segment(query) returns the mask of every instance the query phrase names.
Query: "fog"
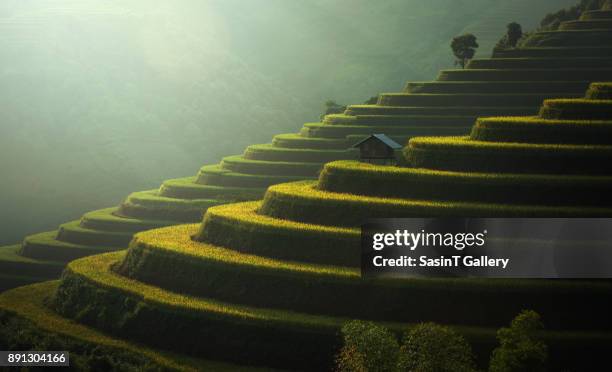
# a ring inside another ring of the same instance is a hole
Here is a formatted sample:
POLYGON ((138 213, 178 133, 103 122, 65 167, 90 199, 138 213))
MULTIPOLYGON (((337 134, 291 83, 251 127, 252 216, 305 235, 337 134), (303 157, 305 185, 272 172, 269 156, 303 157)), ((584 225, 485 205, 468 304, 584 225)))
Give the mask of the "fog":
MULTIPOLYGON (((401 90, 404 81, 433 79, 439 68, 452 67, 453 61, 448 45, 450 38, 470 28, 482 31, 482 21, 508 0, 396 0, 376 1, 354 0, 185 0, 181 1, 57 0, 1 0, 0 13, 0 244, 17 242, 29 233, 55 229, 59 223, 78 218, 84 211, 117 205, 129 192, 157 188, 163 179, 195 174, 200 166, 217 161, 223 156, 241 153, 247 144, 268 142, 273 134, 298 131, 303 122, 317 121, 325 101, 331 98, 342 103, 359 103, 380 92, 401 90)), ((572 2, 542 0, 536 12, 527 12, 521 23, 534 28, 544 9, 555 10, 572 2)), ((508 20, 502 18, 492 32, 500 36, 508 20)))

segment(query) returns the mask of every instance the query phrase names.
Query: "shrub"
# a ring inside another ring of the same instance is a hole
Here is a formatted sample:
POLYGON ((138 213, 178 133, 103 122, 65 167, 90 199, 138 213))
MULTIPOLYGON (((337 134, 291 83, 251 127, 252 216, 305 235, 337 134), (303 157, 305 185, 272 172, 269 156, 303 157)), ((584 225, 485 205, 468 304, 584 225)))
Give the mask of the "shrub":
POLYGON ((557 30, 562 22, 576 20, 580 17, 583 12, 587 11, 600 9, 604 5, 604 0, 581 0, 579 4, 569 8, 561 10, 555 13, 551 13, 546 15, 540 24, 540 30, 557 30))
POLYGON ((522 26, 515 22, 513 22, 507 25, 507 31, 505 35, 499 40, 494 49, 496 50, 500 50, 512 48, 516 48, 519 41, 524 36, 522 26))
POLYGON ((497 336, 500 346, 493 351, 489 368, 490 372, 539 371, 545 371, 548 354, 547 347, 538 336, 538 332, 544 329, 538 313, 530 310, 527 310, 520 313, 517 317, 513 319, 509 328, 502 328, 497 332, 497 336))
POLYGON ((519 40, 523 35, 522 29, 521 25, 515 22, 513 22, 507 25, 507 33, 506 35, 508 43, 509 46, 515 48, 519 40))
POLYGON ((472 34, 463 34, 465 35, 458 36, 454 38, 451 43, 451 47, 454 55, 457 59, 455 64, 465 68, 468 61, 474 57, 476 50, 479 46, 477 42, 477 38, 472 34))
POLYGON ((378 95, 371 97, 364 102, 365 105, 375 105, 378 101, 378 95))
POLYGON ((396 371, 398 357, 399 347, 398 343, 394 335, 390 331, 383 327, 371 322, 367 322, 356 320, 347 322, 342 328, 341 331, 344 340, 344 344, 336 359, 337 367, 338 371, 343 372, 383 372, 396 371))
POLYGON ((445 326, 438 325, 434 323, 424 323, 416 326, 405 334, 403 338, 403 342, 398 360, 398 371, 439 372, 449 371, 458 372, 476 371, 474 359, 470 345, 467 342, 462 336, 445 326))
POLYGON ((339 114, 343 113, 346 109, 346 105, 339 104, 335 101, 333 100, 329 100, 325 102, 325 111, 320 117, 321 121, 326 115, 333 114, 339 114))

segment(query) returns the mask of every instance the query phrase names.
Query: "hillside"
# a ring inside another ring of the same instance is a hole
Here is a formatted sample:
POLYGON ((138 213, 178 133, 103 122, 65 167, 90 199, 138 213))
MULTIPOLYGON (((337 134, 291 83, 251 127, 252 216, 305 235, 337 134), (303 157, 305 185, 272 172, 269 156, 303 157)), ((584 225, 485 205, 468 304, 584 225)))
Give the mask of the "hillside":
MULTIPOLYGON (((173 226, 137 234, 128 251, 87 257, 70 263, 60 283, 43 283, 10 291, 0 296, 0 308, 20 313, 20 319, 60 337, 72 336, 84 340, 100 331, 113 335, 133 357, 152 355, 135 342, 231 363, 291 369, 329 370, 338 344, 338 328, 349 318, 380 320, 399 333, 416 322, 433 321, 450 324, 471 342, 483 366, 495 342, 494 330, 526 307, 541 313, 547 325, 543 336, 549 346, 551 369, 591 369, 602 364, 612 343, 607 306, 612 290, 609 281, 446 279, 417 278, 366 280, 359 279, 359 225, 365 218, 399 216, 570 216, 609 217, 610 160, 612 149, 609 142, 612 83, 592 85, 585 99, 546 100, 538 116, 479 119, 469 137, 413 138, 404 152, 409 167, 403 168, 348 162, 327 164, 318 182, 300 182, 270 186, 263 201, 210 207, 202 224, 173 226), (51 313, 38 299, 42 293, 54 294, 51 313), (49 329, 48 322, 69 324, 69 329, 49 329), (508 198, 509 190, 522 190, 508 198), (559 161, 569 166, 560 171, 559 161)), ((156 363, 174 363, 189 371, 184 357, 176 356, 156 363)), ((212 362, 201 360, 202 366, 212 362)))
MULTIPOLYGON (((68 262, 61 279, 13 289, 0 294, 0 346, 10 349, 70 348, 85 370, 104 359, 108 368, 119 365, 186 370, 250 370, 255 367, 300 370, 330 370, 339 344, 339 329, 349 318, 379 321, 398 334, 420 322, 432 321, 450 326, 469 341, 483 369, 496 342, 495 331, 525 308, 541 313, 546 329, 538 334, 548 344, 550 370, 598 370, 607 360, 612 343, 612 323, 608 314, 612 283, 601 280, 546 280, 412 277, 369 280, 360 277, 360 225, 369 217, 609 217, 612 212, 610 193, 612 186, 612 83, 592 83, 612 80, 612 0, 604 9, 583 13, 580 19, 562 23, 557 30, 535 32, 518 48, 500 51, 491 58, 473 59, 465 69, 441 69, 436 80, 408 82, 402 92, 380 94, 376 104, 348 106, 344 113, 325 116, 322 122, 305 124, 299 133, 274 135, 272 143, 248 146, 242 155, 224 157, 221 163, 204 166, 194 177, 165 180, 159 189, 132 193, 118 207, 86 213, 81 220, 63 224, 59 230, 27 237, 23 245, 0 248, 1 283, 7 287, 56 276, 68 262), (349 145, 372 133, 384 133, 406 144, 399 167, 357 163, 349 145), (116 251, 129 243, 128 251, 116 251)), ((569 268, 557 265, 558 273, 569 268)))
POLYGON ((129 191, 156 187, 164 179, 190 174, 204 163, 211 163, 252 143, 267 141, 274 133, 294 131, 299 123, 317 119, 324 101, 331 98, 343 102, 360 102, 381 91, 396 91, 405 79, 426 79, 436 72, 438 67, 452 64, 447 41, 464 27, 466 20, 473 19, 499 1, 479 0, 464 1, 438 0, 431 2, 393 0, 378 4, 366 1, 328 1, 291 2, 272 0, 155 2, 140 1, 65 0, 4 0, 0 5, 0 97, 4 105, 0 137, 0 171, 6 178, 0 186, 0 204, 6 206, 0 214, 0 243, 16 243, 26 234, 51 229, 61 222, 77 218, 85 211, 112 205, 120 201, 129 191), (435 28, 431 27, 431 19, 437 20, 435 28), (430 52, 439 45, 439 53, 430 52))
POLYGON ((376 105, 350 105, 343 114, 329 115, 320 123, 306 123, 299 133, 276 134, 269 143, 248 146, 241 155, 225 156, 220 163, 204 165, 195 176, 165 180, 158 188, 131 193, 119 206, 86 212, 80 219, 61 224, 57 230, 27 236, 21 246, 6 246, 1 249, 0 266, 5 268, 3 288, 57 276, 63 264, 73 259, 92 254, 116 250, 127 246, 135 232, 185 222, 197 222, 208 207, 234 202, 260 199, 268 186, 279 183, 315 178, 325 162, 354 158, 354 152, 346 150, 360 138, 374 132, 385 132, 402 144, 412 136, 433 135, 466 135, 477 116, 535 114, 542 100, 551 97, 580 97, 591 81, 611 79, 610 49, 601 45, 609 36, 606 30, 588 29, 590 22, 581 22, 588 27, 582 32, 565 31, 541 32, 533 36, 535 44, 550 43, 556 47, 528 47, 500 52, 512 54, 513 59, 503 56, 487 59, 475 59, 463 70, 442 70, 435 82, 408 82, 403 92, 381 94, 376 105), (565 53, 565 58, 556 58, 557 53, 565 53), (591 49, 582 47, 591 44, 591 49))

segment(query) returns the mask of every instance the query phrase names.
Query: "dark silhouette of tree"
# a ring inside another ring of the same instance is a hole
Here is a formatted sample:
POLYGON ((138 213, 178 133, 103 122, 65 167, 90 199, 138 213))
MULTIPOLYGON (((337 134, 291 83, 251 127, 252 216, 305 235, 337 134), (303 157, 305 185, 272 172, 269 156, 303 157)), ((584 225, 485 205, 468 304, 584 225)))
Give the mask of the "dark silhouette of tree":
POLYGON ((548 355, 547 347, 542 341, 539 334, 543 329, 543 325, 540 318, 539 314, 531 310, 527 310, 520 313, 516 318, 512 320, 510 327, 498 329, 497 338, 500 342, 500 346, 494 350, 490 361, 489 372, 517 372, 521 371, 542 372, 546 371, 546 363, 548 355))
POLYGON ((408 372, 412 371, 427 372, 452 371, 457 372, 476 372, 476 368, 471 348, 465 338, 450 328, 433 323, 420 323, 404 334, 403 341, 400 351, 397 370, 400 372, 408 372))
POLYGON ((477 42, 477 38, 472 34, 466 34, 459 36, 455 37, 452 41, 451 46, 453 53, 456 58, 456 65, 460 65, 464 69, 467 63, 467 62, 473 58, 476 52, 476 50, 479 46, 477 42))
POLYGON ((320 114, 320 119, 323 120, 326 115, 335 114, 339 114, 343 113, 346 109, 346 105, 339 104, 335 101, 333 100, 329 100, 325 102, 325 111, 321 116, 320 114))
POLYGON ((378 95, 370 97, 368 100, 367 99, 364 103, 364 104, 369 105, 373 105, 377 103, 378 101, 378 95))
POLYGON ((507 25, 507 35, 506 33, 507 46, 510 47, 514 48, 516 47, 518 42, 521 38, 523 35, 522 26, 516 22, 513 22, 507 25))

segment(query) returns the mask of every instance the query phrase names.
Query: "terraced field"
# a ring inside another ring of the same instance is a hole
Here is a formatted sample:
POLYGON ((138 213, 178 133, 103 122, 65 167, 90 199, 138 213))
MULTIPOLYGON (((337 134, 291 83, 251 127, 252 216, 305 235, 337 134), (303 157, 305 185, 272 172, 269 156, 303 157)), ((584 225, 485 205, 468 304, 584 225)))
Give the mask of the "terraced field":
MULTIPOLYGON (((612 141, 608 135, 612 120, 601 117, 602 107, 612 107, 612 83, 593 84, 585 98, 545 100, 538 116, 480 118, 469 136, 412 138, 403 153, 409 167, 381 166, 344 160, 326 164, 317 181, 302 181, 270 186, 263 200, 209 207, 201 224, 179 225, 138 233, 126 252, 114 252, 86 257, 69 263, 59 284, 48 285, 47 291, 57 288, 52 299, 53 316, 133 343, 231 363, 290 369, 329 369, 339 343, 338 330, 346 320, 355 318, 379 321, 398 333, 418 322, 433 321, 451 325, 471 342, 482 365, 495 345, 495 331, 525 307, 540 312, 547 328, 543 335, 550 348, 551 368, 589 370, 604 361, 612 344, 612 322, 608 316, 612 295, 611 281, 441 278, 364 279, 360 277, 360 223, 371 217, 507 216, 600 217, 612 215, 612 170, 609 166, 612 141), (568 166, 561 173, 558 164, 568 166)), ((41 284, 7 292, 3 297, 40 290, 41 284)))
POLYGON ((460 33, 472 33, 477 36, 480 47, 477 51, 477 57, 488 57, 499 40, 506 32, 506 25, 511 22, 516 22, 520 23, 525 31, 537 29, 542 16, 558 8, 574 6, 576 2, 571 0, 547 0, 534 2, 527 0, 514 0, 516 1, 502 2, 491 6, 486 15, 479 17, 466 26, 460 33))
MULTIPOLYGON (((126 247, 133 233, 152 228, 198 221, 208 207, 234 202, 260 199, 269 185, 302 180, 315 179, 325 163, 336 160, 354 160, 355 153, 347 149, 354 143, 371 133, 385 133, 401 143, 415 136, 447 135, 466 136, 475 119, 481 116, 536 115, 540 103, 547 98, 575 98, 581 96, 591 81, 612 80, 612 50, 610 46, 611 34, 609 11, 587 12, 580 21, 570 22, 559 31, 540 33, 532 37, 533 43, 524 48, 499 53, 495 58, 472 60, 466 70, 443 70, 434 82, 408 82, 403 92, 381 94, 376 105, 350 105, 342 115, 327 115, 321 123, 306 123, 298 134, 278 134, 270 143, 249 146, 242 155, 227 156, 219 164, 203 166, 196 176, 167 180, 156 190, 136 192, 128 196, 120 206, 88 213, 79 220, 60 225, 59 230, 30 236, 25 239, 20 250, 13 246, 0 248, 0 268, 8 267, 0 275, 4 288, 57 276, 57 270, 28 276, 25 263, 21 271, 18 264, 22 259, 33 260, 42 266, 55 265, 79 257, 126 247)), ((413 142, 413 157, 420 150, 418 160, 435 168, 434 162, 443 162, 442 157, 431 158, 435 144, 413 142)), ((494 134, 501 135, 502 129, 494 129, 491 123, 481 121, 478 130, 483 140, 494 134)), ((605 106, 588 108, 590 119, 606 117, 609 109, 605 106)), ((537 164, 528 158, 540 150, 532 146, 522 156, 523 164, 528 163, 537 171, 537 164)), ((589 138, 596 142, 607 131, 594 126, 589 138)), ((570 115, 569 110, 577 110, 574 115, 580 115, 586 108, 576 104, 570 108, 563 105, 564 115, 570 115)), ((532 136, 547 136, 546 126, 532 126, 532 136)), ((551 103, 544 108, 550 116, 559 115, 559 105, 551 103)), ((555 141, 564 141, 561 137, 571 135, 574 131, 570 128, 565 135, 560 131, 555 131, 555 141)), ((510 140, 515 132, 504 127, 506 139, 510 140)), ((464 161, 476 152, 467 149, 462 156, 464 161)), ((476 147, 480 152, 486 149, 485 145, 476 147)), ((509 163, 519 158, 506 158, 509 163)), ((582 105, 597 105, 591 101, 582 105)), ((457 139, 454 146, 462 141, 457 139)))
POLYGON ((542 334, 550 348, 550 369, 591 370, 605 363, 612 344, 612 321, 609 316, 612 288, 610 281, 560 280, 554 281, 414 278, 365 280, 359 277, 359 225, 369 217, 487 216, 606 217, 612 216, 611 140, 612 83, 594 83, 584 97, 590 80, 612 80, 608 29, 588 29, 590 20, 611 18, 606 10, 583 14, 584 26, 534 36, 535 43, 486 62, 473 61, 467 70, 442 71, 437 82, 409 83, 404 93, 380 95, 377 105, 351 105, 343 115, 328 115, 322 123, 306 124, 299 134, 280 135, 270 144, 250 146, 242 156, 227 157, 220 165, 204 166, 196 177, 166 181, 159 190, 133 193, 120 207, 88 213, 78 222, 64 224, 59 231, 27 237, 22 247, 8 246, 0 251, 3 284, 30 282, 55 275, 66 261, 85 256, 69 263, 60 281, 28 286, 0 294, 1 325, 16 321, 30 322, 33 332, 49 332, 85 342, 104 338, 104 343, 118 345, 136 355, 150 356, 149 350, 162 350, 171 357, 152 361, 181 370, 216 362, 190 360, 190 355, 226 363, 288 369, 329 369, 340 342, 337 331, 346 320, 356 318, 380 321, 398 334, 416 322, 433 321, 450 325, 469 340, 483 366, 495 344, 495 331, 526 307, 541 313, 547 330, 542 334), (377 166, 355 162, 346 147, 366 134, 384 131, 399 139, 410 139, 403 152, 407 167, 377 166), (136 234, 127 252, 116 252, 136 231, 163 227, 136 234), (183 221, 197 221, 206 208, 202 223, 171 226, 183 221), (28 279, 18 275, 29 267, 34 271, 28 279), (49 323, 64 325, 49 330, 49 323), (417 137, 444 134, 451 137, 417 137))

